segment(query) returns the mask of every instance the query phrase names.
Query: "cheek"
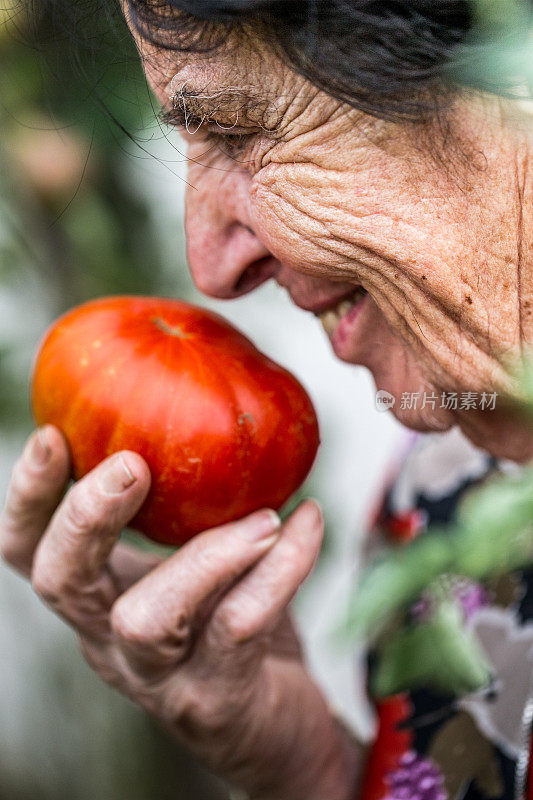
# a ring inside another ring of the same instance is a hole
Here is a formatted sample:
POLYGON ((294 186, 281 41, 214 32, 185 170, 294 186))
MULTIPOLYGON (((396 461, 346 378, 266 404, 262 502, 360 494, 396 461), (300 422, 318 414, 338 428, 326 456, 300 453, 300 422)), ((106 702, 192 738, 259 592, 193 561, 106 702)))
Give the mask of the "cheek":
POLYGON ((254 230, 275 257, 286 266, 298 272, 328 278, 346 276, 346 258, 332 251, 327 221, 331 214, 324 202, 317 202, 318 195, 327 193, 328 177, 322 174, 320 186, 309 186, 309 166, 272 164, 263 169, 254 176, 250 185, 250 212, 254 230))
POLYGON ((198 183, 204 184, 209 181, 218 178, 213 172, 227 171, 228 167, 220 150, 215 144, 198 135, 194 138, 187 134, 182 134, 183 146, 182 151, 187 160, 188 181, 194 185, 198 183))

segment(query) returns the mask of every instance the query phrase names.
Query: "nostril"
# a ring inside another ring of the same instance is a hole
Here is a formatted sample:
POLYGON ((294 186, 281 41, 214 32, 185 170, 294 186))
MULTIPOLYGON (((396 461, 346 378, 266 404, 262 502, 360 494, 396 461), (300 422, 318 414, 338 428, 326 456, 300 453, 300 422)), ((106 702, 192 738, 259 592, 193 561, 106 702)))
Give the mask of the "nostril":
POLYGON ((248 266, 240 276, 234 286, 234 296, 241 295, 251 291, 274 276, 279 266, 279 262, 272 256, 268 256, 259 259, 248 266))

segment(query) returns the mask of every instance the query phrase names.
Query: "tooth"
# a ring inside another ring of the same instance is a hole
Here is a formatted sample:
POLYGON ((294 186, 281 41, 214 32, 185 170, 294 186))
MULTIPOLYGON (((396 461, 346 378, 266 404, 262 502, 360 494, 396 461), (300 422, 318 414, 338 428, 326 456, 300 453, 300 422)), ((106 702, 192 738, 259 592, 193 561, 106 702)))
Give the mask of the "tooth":
POLYGON ((350 311, 354 304, 354 298, 350 299, 347 299, 343 301, 337 306, 335 310, 338 315, 342 318, 344 316, 350 311))
POLYGON ((334 331, 339 320, 337 315, 334 310, 329 310, 321 314, 319 318, 322 324, 326 333, 330 334, 334 331))
POLYGON ((336 307, 320 314, 319 318, 327 334, 332 334, 340 321, 367 293, 362 286, 356 289, 350 298, 340 301, 336 307))

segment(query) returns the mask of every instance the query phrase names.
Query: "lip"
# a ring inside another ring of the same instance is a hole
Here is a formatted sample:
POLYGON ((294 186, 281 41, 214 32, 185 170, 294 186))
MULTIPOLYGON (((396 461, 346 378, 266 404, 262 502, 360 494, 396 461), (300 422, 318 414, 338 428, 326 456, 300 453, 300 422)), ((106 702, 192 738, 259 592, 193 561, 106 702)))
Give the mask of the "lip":
POLYGON ((331 344, 336 356, 342 360, 350 360, 350 351, 355 343, 360 339, 357 333, 357 329, 360 325, 360 318, 368 304, 370 295, 366 294, 342 317, 330 337, 331 344))
POLYGON ((311 312, 316 315, 319 315, 329 310, 333 309, 342 301, 351 297, 358 288, 362 288, 358 285, 354 285, 351 290, 338 294, 320 302, 311 304, 299 302, 295 297, 292 297, 293 302, 301 309, 311 312))

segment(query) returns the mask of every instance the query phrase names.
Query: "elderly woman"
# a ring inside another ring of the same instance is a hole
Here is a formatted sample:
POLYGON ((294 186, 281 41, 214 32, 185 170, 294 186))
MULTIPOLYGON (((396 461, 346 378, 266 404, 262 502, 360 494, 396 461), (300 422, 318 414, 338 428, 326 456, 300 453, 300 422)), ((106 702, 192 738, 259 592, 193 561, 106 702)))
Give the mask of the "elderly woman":
MULTIPOLYGON (((218 298, 235 298, 272 279, 285 288, 296 305, 320 317, 338 359, 368 368, 402 423, 418 431, 462 431, 454 440, 469 483, 505 462, 523 463, 533 455, 533 435, 515 413, 514 359, 533 338, 533 199, 528 139, 507 123, 503 101, 462 88, 446 79, 455 51, 471 34, 474 12, 468 0, 286 2, 271 0, 124 0, 123 10, 138 47, 149 83, 162 106, 165 122, 179 127, 188 146, 189 186, 186 222, 190 270, 199 289, 218 298)), ((465 616, 477 609, 517 623, 511 642, 526 641, 519 660, 516 647, 499 647, 503 667, 488 686, 461 697, 432 678, 431 670, 380 703, 380 735, 368 753, 333 714, 307 669, 288 612, 289 602, 310 572, 320 550, 324 523, 316 503, 306 500, 283 524, 270 509, 200 535, 162 563, 116 543, 148 492, 150 478, 146 463, 132 451, 113 456, 62 495, 69 475, 69 454, 60 433, 49 425, 33 435, 14 470, 0 532, 4 559, 32 579, 36 592, 76 629, 84 656, 103 678, 150 711, 210 766, 257 800, 346 800, 356 798, 510 797, 523 792, 527 753, 520 736, 527 714, 529 675, 531 597, 526 576, 510 576, 507 587, 463 587, 465 616), (503 726, 495 723, 490 704, 506 709, 503 726)), ((450 457, 443 467, 450 497, 430 502, 416 481, 411 487, 426 515, 408 515, 393 492, 387 496, 381 527, 413 537, 433 518, 450 519, 461 491, 450 477, 450 457)), ((427 461, 411 461, 411 475, 427 471, 427 461)), ((406 661, 415 666, 421 659, 414 645, 406 661)))

